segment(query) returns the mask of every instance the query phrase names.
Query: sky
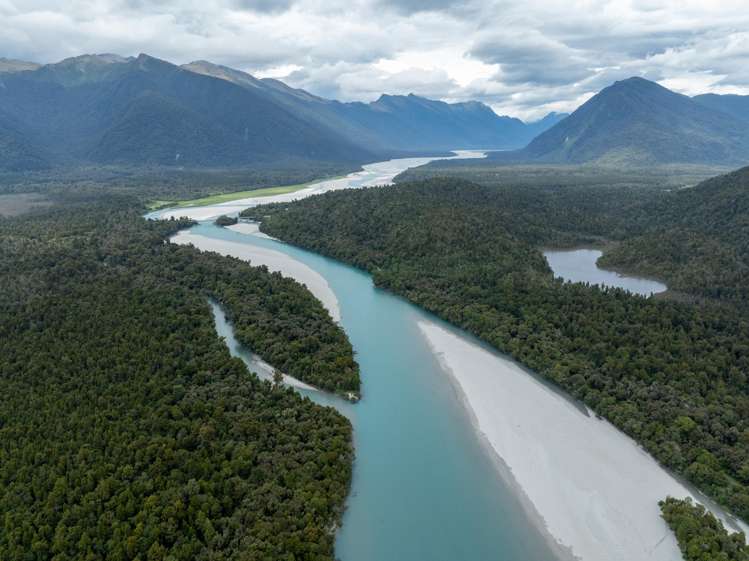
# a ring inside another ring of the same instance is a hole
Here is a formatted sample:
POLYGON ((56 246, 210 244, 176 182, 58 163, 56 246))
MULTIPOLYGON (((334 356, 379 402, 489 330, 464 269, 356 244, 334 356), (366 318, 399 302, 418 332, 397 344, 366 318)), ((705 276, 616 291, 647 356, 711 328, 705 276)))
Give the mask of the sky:
POLYGON ((532 121, 551 111, 570 112, 599 90, 617 80, 638 74, 687 95, 709 92, 749 94, 749 8, 746 0, 472 0, 457 3, 444 0, 137 0, 0 0, 0 56, 46 63, 85 53, 149 54, 179 64, 202 59, 238 68, 260 77, 276 77, 316 94, 336 99, 370 101, 382 94, 415 94, 448 101, 480 100, 499 112, 532 121))

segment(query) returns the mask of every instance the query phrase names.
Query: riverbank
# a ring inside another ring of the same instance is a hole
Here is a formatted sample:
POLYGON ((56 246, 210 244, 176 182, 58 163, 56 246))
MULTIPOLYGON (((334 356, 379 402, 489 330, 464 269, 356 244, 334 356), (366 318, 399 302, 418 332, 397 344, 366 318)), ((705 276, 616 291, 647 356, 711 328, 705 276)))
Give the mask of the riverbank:
POLYGON ((182 230, 170 238, 169 242, 181 245, 191 245, 203 251, 211 251, 238 258, 250 262, 253 266, 265 265, 270 271, 279 272, 283 275, 294 279, 306 286, 314 296, 318 298, 329 312, 334 321, 339 322, 341 318, 338 300, 325 279, 318 273, 309 267, 295 260, 280 252, 254 246, 234 242, 218 240, 193 233, 189 230, 182 230))
MULTIPOLYGON (((525 496, 540 520, 561 546, 571 548, 573 554, 584 561, 628 561, 644 559, 655 561, 678 561, 682 559, 675 537, 660 516, 658 501, 670 496, 679 498, 692 497, 699 502, 704 502, 664 469, 632 440, 607 422, 587 413, 586 409, 539 380, 512 361, 435 323, 422 321, 418 327, 456 384, 479 432, 511 475, 512 483, 525 496)), ((722 519, 728 528, 739 529, 720 509, 708 503, 709 508, 722 519)), ((507 478, 506 469, 499 472, 507 478)))
MULTIPOLYGON (((232 356, 237 356, 243 359, 250 371, 256 374, 259 378, 275 383, 274 376, 277 370, 272 366, 266 362, 259 356, 244 348, 236 339, 233 328, 227 318, 225 312, 217 302, 210 301, 211 310, 213 315, 217 333, 223 338, 232 356)), ((286 385, 300 390, 311 391, 322 391, 317 388, 282 372, 282 382, 286 385)))

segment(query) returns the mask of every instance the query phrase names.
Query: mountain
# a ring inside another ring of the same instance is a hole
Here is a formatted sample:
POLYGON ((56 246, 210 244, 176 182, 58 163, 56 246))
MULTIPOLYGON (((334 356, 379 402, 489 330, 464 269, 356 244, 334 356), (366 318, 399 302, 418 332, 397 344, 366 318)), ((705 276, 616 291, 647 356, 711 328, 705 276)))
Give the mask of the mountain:
POLYGON ((257 79, 246 73, 204 61, 197 61, 182 67, 192 71, 226 80, 246 88, 263 92, 275 101, 309 122, 332 128, 352 141, 373 149, 411 151, 444 150, 463 148, 511 149, 525 146, 531 139, 563 117, 553 114, 536 123, 526 124, 518 119, 497 115, 491 108, 479 102, 449 103, 431 100, 414 95, 383 95, 376 101, 369 103, 344 103, 319 97, 302 90, 292 88, 276 79, 257 79))
POLYGON ((698 163, 711 164, 734 164, 749 161, 749 126, 729 115, 642 78, 631 78, 616 83, 604 89, 580 107, 568 117, 534 139, 525 149, 509 155, 503 153, 496 158, 543 162, 570 163, 594 162, 608 164, 698 163))
POLYGON ((475 102, 451 104, 415 96, 383 96, 373 103, 343 103, 318 97, 273 79, 257 79, 247 73, 201 60, 180 67, 144 54, 127 58, 114 54, 81 55, 43 66, 0 59, 0 170, 38 169, 42 167, 96 164, 144 166, 225 167, 311 162, 361 163, 416 152, 448 150, 458 148, 519 148, 558 119, 555 115, 533 124, 495 114, 488 106, 475 102))
POLYGON ((749 95, 736 95, 730 94, 726 95, 710 94, 704 94, 692 97, 692 99, 705 106, 725 113, 734 117, 745 121, 749 121, 749 95))
POLYGON ((9 73, 30 70, 34 70, 40 67, 40 65, 32 62, 11 59, 0 57, 0 73, 9 73))
POLYGON ((43 150, 39 148, 13 120, 0 113, 0 168, 9 171, 21 171, 47 169, 51 163, 43 150))
POLYGON ((481 102, 447 103, 428 99, 411 94, 406 96, 384 95, 370 104, 345 104, 339 112, 351 122, 376 134, 381 144, 403 149, 412 148, 418 149, 485 148, 501 149, 522 147, 535 136, 521 120, 498 115, 490 108, 481 102))
MULTIPOLYGON (((304 160, 358 163, 376 158, 374 153, 348 140, 330 128, 318 126, 298 117, 263 94, 227 81, 196 73, 145 55, 130 59, 111 55, 85 55, 31 70, 0 74, 0 113, 17 126, 5 126, 14 147, 25 146, 26 150, 4 148, 2 153, 48 154, 47 161, 55 165, 85 163, 140 165, 243 166, 269 162, 304 160)), ((18 167, 20 156, 0 160, 0 170, 18 167)))
POLYGON ((532 135, 529 141, 549 129, 569 116, 569 113, 562 113, 553 112, 549 113, 539 120, 527 123, 528 133, 532 135))

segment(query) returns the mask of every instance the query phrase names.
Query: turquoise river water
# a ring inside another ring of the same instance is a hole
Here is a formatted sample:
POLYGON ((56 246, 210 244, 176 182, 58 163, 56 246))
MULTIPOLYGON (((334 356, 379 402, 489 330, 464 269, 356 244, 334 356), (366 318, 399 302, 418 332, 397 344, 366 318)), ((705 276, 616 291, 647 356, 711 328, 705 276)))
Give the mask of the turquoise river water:
MULTIPOLYGON (((299 390, 316 402, 337 407, 353 421, 356 455, 353 484, 342 526, 337 535, 336 556, 343 561, 549 561, 557 558, 539 525, 527 516, 513 489, 500 478, 490 452, 481 443, 456 390, 418 329, 417 321, 428 315, 403 300, 374 287, 370 276, 336 261, 269 239, 237 233, 204 222, 191 230, 198 235, 277 250, 311 267, 327 280, 339 301, 342 325, 351 340, 361 367, 363 399, 354 405, 316 391, 299 390)), ((232 337, 229 325, 219 316, 217 324, 233 351, 252 363, 248 353, 242 352, 232 337)))
MULTIPOLYGON (((686 491, 622 434, 590 417, 582 408, 493 351, 490 358, 465 349, 462 343, 487 348, 460 330, 438 320, 400 298, 374 287, 370 275, 322 256, 259 235, 249 225, 240 232, 215 226, 210 220, 221 214, 235 215, 243 208, 269 202, 286 202, 332 190, 387 184, 401 170, 430 161, 426 158, 378 162, 342 179, 322 181, 296 193, 186 209, 165 209, 149 214, 150 219, 186 215, 201 222, 180 243, 198 243, 199 247, 251 259, 290 260, 298 263, 283 274, 305 279, 326 305, 340 308, 340 322, 351 341, 361 368, 363 398, 357 405, 287 380, 301 393, 320 405, 333 406, 353 422, 356 457, 352 487, 341 528, 337 531, 336 557, 342 561, 559 561, 571 558, 563 543, 587 561, 609 557, 628 561, 648 550, 648 558, 666 561, 681 559, 677 545, 658 514, 657 501, 667 494, 678 496, 686 491), (432 349, 423 330, 425 319, 455 337, 450 351, 432 349), (553 409, 556 431, 536 427, 540 415, 553 409), (460 352, 461 359, 446 370, 445 356, 460 352), (603 477, 622 465, 630 466, 618 476, 603 477), (552 539, 537 506, 556 536, 552 539)), ((661 284, 597 269, 595 249, 544 253, 556 275, 571 281, 617 286, 645 296, 667 289, 661 284)), ((213 305, 218 333, 224 337, 231 352, 261 376, 268 377, 273 369, 238 343, 219 306, 213 305)), ((458 152, 456 158, 482 157, 482 152, 458 152)))

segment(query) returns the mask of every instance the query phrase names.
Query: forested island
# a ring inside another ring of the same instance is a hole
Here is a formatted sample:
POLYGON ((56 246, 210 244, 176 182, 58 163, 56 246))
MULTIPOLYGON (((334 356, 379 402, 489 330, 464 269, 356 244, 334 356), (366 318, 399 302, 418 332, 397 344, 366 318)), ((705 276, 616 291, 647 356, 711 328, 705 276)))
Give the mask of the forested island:
MULTIPOLYGON (((368 270, 378 286, 394 291, 456 325, 461 326, 555 382, 638 441, 662 463, 741 516, 749 519, 749 396, 745 390, 749 365, 749 322, 736 307, 710 301, 688 303, 673 299, 645 299, 618 289, 605 289, 555 280, 537 246, 554 240, 571 246, 582 238, 597 238, 605 228, 606 214, 599 213, 577 223, 569 217, 587 215, 554 189, 550 198, 542 190, 498 189, 454 179, 435 179, 390 187, 331 193, 290 204, 270 205, 247 210, 243 216, 262 221, 261 229, 270 235, 368 270)), ((604 198, 587 206, 605 205, 610 215, 622 216, 622 204, 604 198)), ((617 196, 631 199, 623 210, 637 209, 639 202, 627 191, 617 196)), ((625 216, 613 224, 628 227, 625 216)))
POLYGON ((164 242, 187 222, 146 222, 139 201, 84 189, 57 195, 52 209, 0 220, 0 443, 0 511, 4 515, 0 538, 0 558, 10 561, 34 559, 79 560, 271 560, 291 559, 332 560, 334 536, 350 484, 353 456, 351 424, 333 409, 321 407, 282 386, 261 381, 232 356, 216 334, 207 298, 220 300, 236 325, 238 337, 269 362, 298 378, 331 390, 359 390, 358 368, 346 336, 311 293, 293 281, 239 261, 164 242))

